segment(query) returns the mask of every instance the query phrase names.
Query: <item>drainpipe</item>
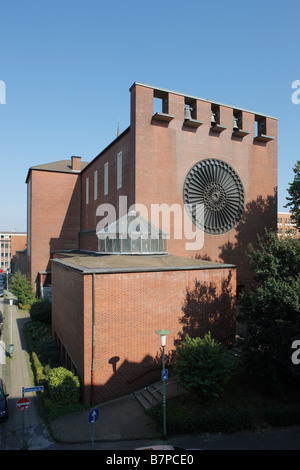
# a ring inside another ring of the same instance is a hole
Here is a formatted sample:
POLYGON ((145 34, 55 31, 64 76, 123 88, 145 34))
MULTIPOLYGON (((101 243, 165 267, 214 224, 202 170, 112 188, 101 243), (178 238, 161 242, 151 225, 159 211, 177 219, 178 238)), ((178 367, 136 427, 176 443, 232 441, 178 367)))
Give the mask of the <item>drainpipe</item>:
POLYGON ((91 407, 95 406, 94 405, 94 380, 95 360, 95 273, 93 273, 92 276, 92 353, 91 374, 91 407))

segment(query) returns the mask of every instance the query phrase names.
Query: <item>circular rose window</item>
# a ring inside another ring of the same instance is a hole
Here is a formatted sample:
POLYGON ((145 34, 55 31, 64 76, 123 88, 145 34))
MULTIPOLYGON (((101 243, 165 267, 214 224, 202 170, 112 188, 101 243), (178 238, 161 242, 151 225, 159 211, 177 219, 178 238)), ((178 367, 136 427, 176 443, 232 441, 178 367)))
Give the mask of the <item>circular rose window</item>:
POLYGON ((234 228, 240 219, 244 210, 244 203, 245 199, 243 185, 238 175, 232 167, 227 163, 221 160, 215 159, 207 159, 199 162, 191 168, 185 180, 183 190, 183 198, 186 209, 194 224, 203 231, 210 234, 222 234, 234 228))

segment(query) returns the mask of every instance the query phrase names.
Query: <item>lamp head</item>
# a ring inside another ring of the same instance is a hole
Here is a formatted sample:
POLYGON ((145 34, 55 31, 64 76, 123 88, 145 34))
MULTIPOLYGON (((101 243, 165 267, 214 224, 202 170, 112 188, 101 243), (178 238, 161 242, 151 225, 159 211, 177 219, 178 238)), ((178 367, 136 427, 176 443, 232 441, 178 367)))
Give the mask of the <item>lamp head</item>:
POLYGON ((166 344, 166 335, 170 333, 170 331, 168 330, 164 330, 162 329, 155 332, 160 335, 161 341, 161 345, 163 348, 166 344))

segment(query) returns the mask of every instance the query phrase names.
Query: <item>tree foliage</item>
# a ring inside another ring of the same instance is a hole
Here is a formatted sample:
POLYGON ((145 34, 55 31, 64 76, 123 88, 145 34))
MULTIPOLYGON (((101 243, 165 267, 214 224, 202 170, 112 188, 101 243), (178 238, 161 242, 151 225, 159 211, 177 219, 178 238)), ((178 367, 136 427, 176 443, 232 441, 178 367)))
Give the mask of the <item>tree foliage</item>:
POLYGON ((300 339, 300 245, 299 240, 289 238, 279 239, 276 233, 266 231, 264 237, 258 236, 258 248, 254 249, 250 244, 248 255, 254 274, 256 283, 252 290, 241 295, 239 299, 241 307, 237 319, 248 327, 245 339, 246 349, 250 353, 249 358, 255 362, 263 363, 269 370, 288 370, 293 373, 298 373, 291 361, 291 344, 294 339, 300 339))
POLYGON ((211 334, 207 333, 203 338, 197 337, 193 339, 187 333, 184 339, 176 349, 175 362, 175 371, 179 376, 182 384, 189 390, 197 391, 203 398, 208 399, 217 398, 230 378, 230 373, 232 369, 233 363, 228 357, 228 353, 222 345, 211 338, 211 334))
POLYGON ((300 159, 293 168, 294 176, 294 181, 291 183, 289 183, 288 194, 289 192, 289 197, 285 198, 289 201, 284 207, 290 207, 292 213, 291 218, 296 224, 299 231, 300 229, 300 159))
POLYGON ((27 278, 25 274, 23 274, 18 270, 13 276, 9 286, 10 291, 15 294, 18 299, 18 303, 22 306, 26 306, 30 307, 35 300, 35 295, 33 291, 33 287, 31 283, 27 278))

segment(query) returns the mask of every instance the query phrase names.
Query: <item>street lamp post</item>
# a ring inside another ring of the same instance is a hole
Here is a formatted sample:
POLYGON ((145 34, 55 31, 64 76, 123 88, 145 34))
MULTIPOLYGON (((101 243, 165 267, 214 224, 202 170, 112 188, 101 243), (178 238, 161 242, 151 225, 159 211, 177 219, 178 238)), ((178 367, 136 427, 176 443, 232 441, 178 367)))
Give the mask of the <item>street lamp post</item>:
POLYGON ((164 349, 166 345, 166 335, 170 333, 170 331, 168 330, 159 330, 155 332, 160 335, 161 343, 161 345, 163 349, 163 367, 162 371, 163 389, 163 439, 166 440, 166 390, 165 381, 167 377, 166 378, 165 369, 165 351, 164 349))
POLYGON ((9 347, 9 353, 11 357, 14 351, 13 338, 13 334, 12 329, 13 331, 12 316, 12 312, 13 298, 8 298, 10 307, 11 326, 10 333, 10 337, 11 339, 9 347))

